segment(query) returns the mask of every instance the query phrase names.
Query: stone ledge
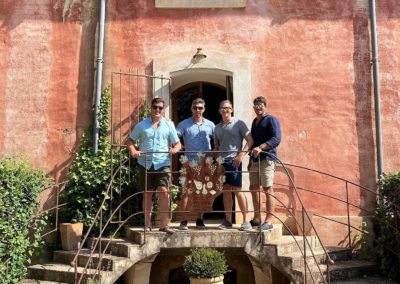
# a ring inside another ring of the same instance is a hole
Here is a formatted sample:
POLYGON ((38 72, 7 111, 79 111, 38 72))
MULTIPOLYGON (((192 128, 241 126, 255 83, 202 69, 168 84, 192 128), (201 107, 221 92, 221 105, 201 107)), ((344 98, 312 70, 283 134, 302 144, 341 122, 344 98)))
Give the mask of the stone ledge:
MULTIPOLYGON (((255 244, 259 242, 260 233, 256 228, 248 231, 238 231, 239 227, 235 224, 233 229, 221 230, 217 229, 215 225, 207 225, 207 229, 203 230, 197 230, 191 229, 184 231, 177 230, 173 235, 168 235, 155 229, 145 235, 142 228, 133 227, 126 230, 127 239, 139 244, 156 245, 160 246, 160 248, 187 248, 208 246, 219 247, 244 247, 248 241, 252 240, 255 244)), ((276 224, 272 230, 260 232, 263 237, 263 244, 267 244, 272 241, 279 239, 282 235, 282 225, 276 224)))

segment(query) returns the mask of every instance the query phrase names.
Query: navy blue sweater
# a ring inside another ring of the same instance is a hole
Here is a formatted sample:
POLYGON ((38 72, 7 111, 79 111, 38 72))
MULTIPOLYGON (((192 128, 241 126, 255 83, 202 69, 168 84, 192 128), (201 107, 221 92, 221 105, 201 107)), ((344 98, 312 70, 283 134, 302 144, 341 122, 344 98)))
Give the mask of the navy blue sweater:
MULTIPOLYGON (((251 128, 251 134, 253 138, 254 142, 252 148, 255 148, 259 146, 264 143, 269 144, 269 150, 265 151, 268 152, 274 156, 269 156, 263 152, 260 156, 260 160, 266 159, 271 160, 275 160, 274 157, 277 157, 277 152, 276 147, 280 144, 281 138, 281 131, 280 124, 277 118, 267 113, 266 112, 260 122, 256 126, 256 119, 253 120, 251 128)), ((253 158, 253 161, 257 161, 259 158, 253 158)))

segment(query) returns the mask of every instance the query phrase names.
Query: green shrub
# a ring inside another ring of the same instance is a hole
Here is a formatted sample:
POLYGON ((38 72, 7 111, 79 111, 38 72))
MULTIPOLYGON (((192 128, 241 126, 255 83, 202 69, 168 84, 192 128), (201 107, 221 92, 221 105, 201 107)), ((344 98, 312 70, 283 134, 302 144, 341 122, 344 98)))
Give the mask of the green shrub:
POLYGON ((399 232, 400 226, 400 172, 394 172, 396 173, 384 174, 379 182, 379 191, 382 199, 376 204, 376 222, 375 226, 376 230, 376 246, 377 260, 383 273, 398 282, 400 281, 400 236, 399 232))
MULTIPOLYGON (((109 85, 102 93, 99 109, 99 136, 97 153, 95 155, 92 140, 92 129, 87 129, 81 138, 78 150, 67 174, 69 180, 61 197, 68 205, 61 210, 60 218, 61 222, 83 222, 86 231, 91 224, 105 196, 110 199, 110 196, 106 196, 107 187, 111 181, 111 168, 115 173, 122 163, 130 158, 127 148, 112 148, 109 139, 111 91, 111 87, 109 85)), ((110 206, 115 208, 120 201, 126 197, 128 187, 136 188, 136 171, 132 170, 136 167, 136 159, 122 165, 120 170, 113 181, 113 198, 112 203, 106 201, 103 207, 103 220, 107 219, 110 214, 110 206)), ((93 233, 99 233, 99 221, 97 221, 94 228, 93 233)), ((127 211, 127 205, 123 209, 127 211)), ((113 226, 107 230, 111 231, 113 226)), ((127 212, 126 213, 122 215, 127 216, 127 212)))
POLYGON ((26 266, 31 262, 31 257, 34 249, 39 247, 42 242, 40 236, 42 230, 46 223, 46 215, 35 218, 38 212, 39 204, 39 195, 50 183, 50 179, 45 176, 44 172, 36 169, 24 161, 19 161, 13 157, 8 157, 0 160, 0 283, 17 283, 22 279, 26 277, 27 270, 26 266))
POLYGON ((186 274, 189 278, 193 278, 204 279, 216 277, 224 274, 228 272, 228 268, 224 254, 214 249, 207 247, 203 247, 205 248, 192 249, 191 254, 187 256, 184 265, 184 270, 186 274))

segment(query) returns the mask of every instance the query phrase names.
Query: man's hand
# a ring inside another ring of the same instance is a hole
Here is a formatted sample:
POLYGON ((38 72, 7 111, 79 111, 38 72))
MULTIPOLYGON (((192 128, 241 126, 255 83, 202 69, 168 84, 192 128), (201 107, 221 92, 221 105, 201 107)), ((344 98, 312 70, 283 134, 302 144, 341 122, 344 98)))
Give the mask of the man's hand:
POLYGON ((262 151, 260 147, 256 147, 252 150, 252 154, 254 158, 257 158, 262 151))
POLYGON ((175 147, 171 147, 169 153, 172 155, 176 154, 178 151, 175 147))
POLYGON ((182 147, 182 144, 179 142, 177 142, 177 143, 170 147, 170 149, 169 153, 172 155, 176 154, 182 147))
POLYGON ((132 156, 132 157, 137 158, 141 156, 142 152, 140 151, 135 150, 131 148, 130 147, 130 152, 132 156))
POLYGON ((236 168, 238 168, 240 165, 242 161, 243 157, 244 156, 242 152, 238 154, 233 160, 233 161, 232 165, 236 168))

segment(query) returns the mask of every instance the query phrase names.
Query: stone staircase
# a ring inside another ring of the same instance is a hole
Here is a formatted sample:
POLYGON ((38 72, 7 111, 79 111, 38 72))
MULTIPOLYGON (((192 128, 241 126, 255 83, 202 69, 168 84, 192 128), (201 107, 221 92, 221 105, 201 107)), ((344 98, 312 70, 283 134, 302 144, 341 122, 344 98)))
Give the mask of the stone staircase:
MULTIPOLYGON (((231 248, 242 248, 247 255, 261 267, 272 265, 288 277, 292 283, 304 283, 304 260, 299 248, 303 250, 303 237, 282 235, 282 225, 275 225, 273 230, 261 233, 254 229, 250 231, 243 232, 236 229, 220 231, 214 226, 207 226, 207 230, 197 231, 199 230, 178 231, 172 235, 167 235, 162 232, 154 231, 144 234, 141 228, 132 228, 126 229, 126 239, 102 239, 101 245, 103 249, 109 244, 105 254, 101 257, 100 274, 101 283, 113 283, 131 267, 135 264, 147 258, 156 256, 161 249, 188 248, 208 246, 222 249, 231 248)), ((29 280, 25 280, 21 283, 75 283, 74 272, 74 267, 70 265, 77 251, 54 251, 53 256, 53 262, 44 264, 33 265, 29 267, 29 280)), ((335 264, 330 266, 330 282, 373 274, 375 271, 373 263, 353 260, 350 249, 330 247, 328 251, 335 264)), ((95 269, 100 261, 99 253, 94 253, 92 259, 89 258, 90 253, 89 249, 83 249, 78 258, 78 279, 83 271, 83 267, 89 262, 88 269, 81 283, 86 283, 87 279, 94 278, 96 273, 95 269)), ((316 260, 325 278, 327 274, 326 257, 319 242, 315 236, 306 237, 313 249, 316 260)), ((321 275, 309 249, 306 249, 306 256, 310 270, 306 274, 307 283, 322 283, 321 275)), ((95 240, 88 241, 88 246, 92 245, 95 240)))

